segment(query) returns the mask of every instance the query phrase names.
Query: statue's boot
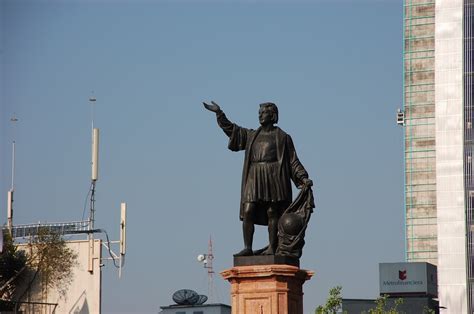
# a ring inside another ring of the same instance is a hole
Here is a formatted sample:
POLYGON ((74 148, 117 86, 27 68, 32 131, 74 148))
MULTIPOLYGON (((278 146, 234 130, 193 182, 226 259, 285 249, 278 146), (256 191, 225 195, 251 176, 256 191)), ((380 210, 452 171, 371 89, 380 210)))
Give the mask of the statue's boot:
POLYGON ((252 256, 253 254, 253 253, 252 249, 246 248, 243 249, 243 250, 233 255, 237 257, 238 256, 252 256))
POLYGON ((261 255, 275 255, 275 253, 273 249, 272 250, 271 246, 268 246, 267 249, 262 252, 261 255))
POLYGON ((253 251, 253 255, 262 255, 264 251, 266 251, 268 249, 268 245, 260 249, 256 250, 253 251))

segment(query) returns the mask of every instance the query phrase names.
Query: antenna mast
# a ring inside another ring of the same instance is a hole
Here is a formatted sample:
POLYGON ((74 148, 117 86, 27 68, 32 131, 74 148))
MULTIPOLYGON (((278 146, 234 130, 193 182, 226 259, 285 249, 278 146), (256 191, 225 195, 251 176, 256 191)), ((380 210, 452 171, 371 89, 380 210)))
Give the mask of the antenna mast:
POLYGON ((91 104, 91 108, 92 142, 92 151, 91 166, 92 170, 91 177, 91 194, 90 203, 89 226, 89 230, 94 230, 95 210, 95 192, 96 182, 98 179, 98 164, 99 142, 99 129, 94 127, 94 106, 96 99, 93 95, 89 99, 91 104))
MULTIPOLYGON (((12 235, 13 219, 13 205, 14 183, 15 161, 15 140, 13 135, 12 146, 12 159, 11 180, 11 187, 7 195, 7 227, 9 231, 10 235, 12 235)), ((10 120, 13 124, 12 123, 13 127, 18 120, 15 115, 14 113, 12 117, 10 120)))
POLYGON ((92 231, 94 230, 95 214, 95 193, 96 183, 98 179, 98 165, 99 157, 98 159, 99 149, 99 129, 94 127, 94 105, 97 99, 92 95, 89 99, 91 106, 92 145, 91 172, 91 186, 90 209, 88 224, 89 234, 89 265, 88 269, 91 273, 93 270, 94 242, 94 236, 92 231))

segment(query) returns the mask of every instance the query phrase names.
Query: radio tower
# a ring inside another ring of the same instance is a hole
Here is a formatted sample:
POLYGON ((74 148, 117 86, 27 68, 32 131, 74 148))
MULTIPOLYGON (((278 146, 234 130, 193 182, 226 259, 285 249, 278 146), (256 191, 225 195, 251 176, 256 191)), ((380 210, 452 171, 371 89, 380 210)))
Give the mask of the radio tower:
POLYGON ((208 250, 207 254, 201 254, 197 256, 197 261, 203 263, 204 268, 207 269, 208 277, 208 300, 215 302, 220 302, 220 299, 219 294, 217 290, 215 290, 213 278, 214 273, 213 264, 214 255, 213 254, 213 249, 212 238, 210 235, 209 239, 208 250), (213 300, 215 296, 217 296, 217 300, 213 300))
POLYGON ((214 300, 213 291, 214 293, 213 273, 214 275, 213 262, 214 257, 213 254, 212 241, 212 237, 210 236, 209 240, 208 249, 208 253, 206 257, 207 263, 208 264, 204 267, 207 268, 208 274, 208 295, 210 300, 214 300))

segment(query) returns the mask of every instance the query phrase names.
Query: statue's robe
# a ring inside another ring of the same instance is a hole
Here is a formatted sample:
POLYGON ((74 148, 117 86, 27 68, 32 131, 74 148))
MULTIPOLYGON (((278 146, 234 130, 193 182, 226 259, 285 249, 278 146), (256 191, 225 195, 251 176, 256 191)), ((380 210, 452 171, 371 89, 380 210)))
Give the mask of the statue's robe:
MULTIPOLYGON (((296 153, 293 142, 290 136, 278 127, 274 128, 276 140, 278 171, 272 175, 276 176, 273 181, 280 185, 278 188, 283 191, 284 199, 279 201, 286 202, 288 206, 292 201, 292 189, 290 181, 293 181, 297 187, 304 185, 302 179, 308 178, 308 174, 299 160, 296 153)), ((228 148, 233 151, 238 151, 245 150, 245 154, 242 177, 240 209, 240 219, 243 220, 244 189, 248 180, 257 180, 249 175, 250 163, 250 157, 252 153, 252 145, 261 130, 261 127, 256 130, 241 127, 229 121, 223 112, 219 111, 217 114, 217 122, 229 138, 228 148)), ((260 210, 256 212, 254 224, 262 225, 268 225, 268 217, 265 210, 260 210)))

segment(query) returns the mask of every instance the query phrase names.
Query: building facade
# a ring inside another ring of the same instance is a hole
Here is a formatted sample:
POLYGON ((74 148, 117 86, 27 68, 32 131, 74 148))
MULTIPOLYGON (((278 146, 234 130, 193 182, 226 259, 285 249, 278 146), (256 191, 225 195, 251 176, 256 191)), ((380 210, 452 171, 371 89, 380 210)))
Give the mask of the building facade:
POLYGON ((410 262, 423 261, 438 265, 438 285, 439 303, 445 313, 474 313, 474 260, 472 234, 474 230, 474 186, 472 161, 474 137, 472 131, 473 107, 472 70, 473 66, 472 43, 474 0, 404 0, 404 85, 405 205, 406 260, 410 262))

